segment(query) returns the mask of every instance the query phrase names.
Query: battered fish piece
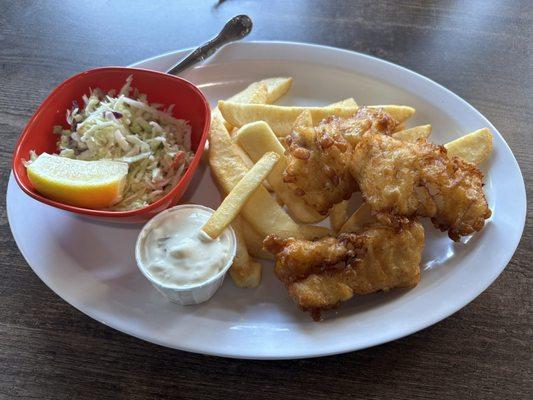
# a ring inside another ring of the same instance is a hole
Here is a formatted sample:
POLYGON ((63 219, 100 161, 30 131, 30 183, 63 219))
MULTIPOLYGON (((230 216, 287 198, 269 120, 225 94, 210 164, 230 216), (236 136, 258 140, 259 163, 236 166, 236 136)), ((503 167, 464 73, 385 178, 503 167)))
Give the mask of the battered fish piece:
POLYGON ((362 106, 354 116, 347 118, 331 117, 320 122, 316 128, 299 128, 291 133, 286 139, 288 147, 287 155, 288 163, 283 179, 297 195, 302 196, 305 202, 321 214, 325 216, 333 205, 349 198, 357 188, 356 184, 349 170, 353 149, 363 133, 378 133, 388 135, 393 133, 398 124, 396 120, 381 109, 369 109, 362 106))
POLYGON ((424 245, 424 229, 418 222, 410 222, 398 228, 382 226, 372 226, 359 233, 340 234, 337 238, 329 237, 313 241, 293 239, 282 239, 274 235, 268 235, 264 242, 265 249, 276 255, 275 274, 286 286, 290 295, 302 310, 312 312, 313 319, 319 318, 321 310, 333 308, 356 295, 362 295, 389 289, 416 286, 420 279, 420 265, 422 252, 424 245))
POLYGON ((331 206, 349 198, 356 188, 355 182, 349 171, 348 167, 353 149, 341 134, 327 135, 322 135, 314 128, 300 128, 285 139, 288 145, 287 156, 287 166, 283 175, 283 181, 289 185, 296 195, 301 196, 308 205, 322 215, 327 215, 331 206))
POLYGON ((485 219, 491 216, 483 190, 483 175, 475 165, 455 157, 449 158, 444 147, 432 144, 423 138, 414 143, 403 142, 384 135, 364 135, 354 150, 351 166, 351 172, 358 184, 363 197, 378 217, 391 223, 399 218, 421 216, 430 217, 434 225, 442 231, 447 231, 450 238, 456 242, 462 236, 471 234, 483 228, 485 219))
POLYGON ((341 134, 354 148, 363 134, 368 133, 381 134, 389 136, 396 132, 399 125, 395 119, 381 108, 373 109, 365 107, 361 107, 354 116, 348 118, 344 118, 333 116, 323 120, 317 125, 317 131, 319 135, 324 135, 333 136, 341 134))

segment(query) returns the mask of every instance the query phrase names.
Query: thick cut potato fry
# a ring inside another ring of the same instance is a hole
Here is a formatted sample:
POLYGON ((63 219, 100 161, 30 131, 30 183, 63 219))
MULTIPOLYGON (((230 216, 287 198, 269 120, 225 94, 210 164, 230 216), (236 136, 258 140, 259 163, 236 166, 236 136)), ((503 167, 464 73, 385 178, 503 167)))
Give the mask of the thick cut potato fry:
MULTIPOLYGON (((266 84, 260 82, 256 82, 247 87, 244 91, 237 94, 231 97, 233 101, 246 103, 263 104, 267 102, 268 98, 268 89, 266 84)), ((212 114, 222 118, 222 116, 217 106, 212 113, 212 114)), ((230 123, 224 120, 224 124, 230 133, 233 128, 230 123)))
MULTIPOLYGON (((447 148, 448 156, 456 156, 478 165, 486 160, 492 152, 492 135, 487 128, 483 128, 443 145, 447 148)), ((376 222, 377 220, 371 213, 371 208, 365 203, 359 209, 354 212, 341 228, 340 232, 356 232, 362 229, 364 225, 376 222)))
POLYGON ((242 235, 249 253, 252 257, 267 260, 273 260, 274 256, 269 252, 263 249, 263 241, 265 237, 256 232, 252 227, 243 217, 239 215, 235 221, 239 220, 238 221, 242 235))
POLYGON ((491 133, 488 128, 483 128, 463 136, 444 145, 447 150, 449 156, 456 156, 478 165, 485 161, 491 154, 493 147, 493 138, 491 133))
POLYGON ((408 106, 394 105, 370 105, 366 107, 375 109, 377 108, 381 108, 388 113, 394 118, 401 124, 414 115, 416 110, 413 108, 408 106))
MULTIPOLYGON (((247 168, 249 169, 253 167, 254 163, 250 158, 248 155, 242 148, 235 140, 233 136, 234 134, 238 129, 236 128, 232 128, 232 131, 228 130, 235 144, 234 150, 239 154, 239 155, 247 168)), ((273 190, 271 186, 267 180, 263 180, 263 184, 265 187, 269 192, 273 192, 273 190)), ((232 126, 225 121, 224 120, 224 124, 227 126, 232 126)), ((222 118, 221 115, 220 118, 222 118)))
POLYGON ((357 111, 357 107, 286 107, 273 105, 251 104, 244 104, 232 102, 219 101, 218 106, 223 117, 233 126, 240 127, 248 123, 261 120, 266 122, 270 126, 277 136, 283 137, 291 133, 294 124, 299 115, 305 110, 309 110, 312 116, 313 122, 318 122, 325 118, 334 115, 342 117, 347 117, 352 115, 357 111))
MULTIPOLYGON (((241 234, 241 239, 244 239, 244 244, 237 248, 238 252, 240 248, 241 253, 245 250, 247 250, 248 258, 253 257, 268 260, 273 260, 275 256, 263 249, 263 243, 264 237, 258 234, 242 216, 238 215, 232 223, 232 227, 239 229, 241 234)), ((220 184, 217 182, 215 176, 215 183, 219 192, 223 199, 227 194, 222 188, 220 184)), ((251 272, 253 267, 248 267, 251 272)), ((242 271, 246 267, 240 267, 242 271)), ((245 257, 241 255, 241 260, 245 257)), ((240 240, 238 236, 236 240, 240 240)), ((237 230, 236 235, 237 237, 237 230)))
POLYGON ((251 93, 247 102, 247 103, 256 104, 264 104, 268 102, 269 93, 268 92, 268 86, 263 83, 261 83, 256 86, 255 90, 251 93))
MULTIPOLYGON (((261 81, 259 81, 251 84, 244 90, 234 95, 227 100, 233 102, 244 103, 263 104, 268 103, 269 95, 268 86, 261 81)), ((219 110, 216 107, 213 111, 217 111, 217 116, 221 117, 219 110)), ((231 130, 229 126, 227 130, 231 130)))
POLYGON ((392 136, 397 139, 408 142, 412 143, 416 142, 420 138, 427 138, 430 136, 432 128, 431 125, 421 125, 415 127, 395 132, 392 136))
MULTIPOLYGON (((255 82, 250 85, 240 92, 239 92, 226 100, 238 103, 264 103, 269 104, 275 102, 289 90, 292 84, 292 77, 274 77, 255 82)), ((217 117, 223 119, 217 106, 212 111, 212 118, 217 117)), ((231 133, 231 126, 228 122, 224 121, 226 127, 231 133)))
POLYGON ((348 98, 329 105, 327 106, 329 107, 358 107, 358 105, 354 98, 348 98))
MULTIPOLYGON (((302 128, 309 128, 313 127, 313 119, 310 110, 306 109, 299 115, 295 121, 293 126, 293 130, 298 130, 302 128)), ((331 104, 325 107, 357 107, 357 104, 353 98, 349 98, 340 101, 336 103, 331 104)))
MULTIPOLYGON (((300 238, 311 239, 328 235, 332 231, 323 227, 299 225, 285 212, 263 186, 259 186, 243 207, 241 213, 257 232, 265 237, 272 233, 300 238)), ((212 121, 210 134, 209 163, 213 174, 224 191, 230 192, 245 174, 247 169, 234 149, 235 145, 232 141, 227 130, 220 119, 216 118, 212 121)))
POLYGON ((268 90, 268 97, 266 103, 271 104, 275 102, 289 91, 292 85, 293 77, 275 77, 265 79, 258 82, 266 85, 268 90))
POLYGON ((334 205, 331 209, 329 215, 331 225, 334 232, 339 232, 339 231, 343 225, 347 220, 348 216, 348 200, 343 200, 343 201, 334 205))
POLYGON ((276 101, 281 97, 288 92, 292 84, 293 79, 290 77, 273 77, 252 83, 242 91, 237 93, 226 100, 228 101, 242 103, 253 103, 262 104, 260 103, 270 104, 276 101), (259 97, 258 93, 264 92, 263 86, 266 90, 266 97, 263 98, 259 97))
POLYGON ((263 155, 253 167, 249 169, 229 193, 215 212, 211 216, 202 229, 207 234, 212 238, 217 238, 239 213, 248 199, 272 170, 280 158, 278 154, 270 152, 263 155))
POLYGON ((290 89, 293 79, 290 77, 274 77, 255 82, 251 84, 242 91, 237 93, 226 100, 229 101, 239 103, 261 103, 260 98, 258 93, 264 92, 266 88, 266 97, 262 99, 262 103, 270 104, 276 101, 290 89))
POLYGON ((307 223, 312 223, 320 221, 325 218, 305 203, 303 199, 295 194, 283 180, 283 172, 287 166, 287 162, 284 153, 284 148, 270 128, 264 121, 258 121, 244 126, 238 130, 234 137, 253 161, 259 160, 265 152, 274 152, 281 157, 267 178, 275 193, 287 207, 291 215, 300 222, 307 223))
MULTIPOLYGON (((254 163, 247 154, 242 148, 241 146, 236 143, 234 149, 238 154, 247 168, 249 169, 253 167, 254 163)), ((271 186, 267 180, 266 180, 262 183, 269 192, 273 192, 273 190, 271 186)))
POLYGON ((238 154, 246 167, 249 169, 253 167, 254 163, 241 146, 239 146, 236 142, 234 149, 238 154))
POLYGON ((240 224, 240 219, 237 218, 232 222, 232 226, 235 232, 236 240, 237 244, 236 253, 233 263, 229 271, 231 277, 236 286, 243 288, 250 288, 257 287, 261 280, 261 274, 262 266, 251 259, 248 253, 240 224))
MULTIPOLYGON (((275 77, 273 78, 268 78, 251 84, 245 89, 229 98, 227 101, 242 103, 264 104, 268 104, 276 101, 288 91, 292 84, 292 78, 275 77)), ((245 164, 247 168, 251 168, 253 163, 244 151, 238 145, 235 149, 245 164)), ((212 118, 217 117, 223 120, 223 118, 217 106, 212 111, 212 118)), ((232 132, 232 125, 226 121, 223 121, 226 128, 229 132, 232 132)), ((263 184, 271 193, 273 190, 268 181, 264 181, 263 184)))

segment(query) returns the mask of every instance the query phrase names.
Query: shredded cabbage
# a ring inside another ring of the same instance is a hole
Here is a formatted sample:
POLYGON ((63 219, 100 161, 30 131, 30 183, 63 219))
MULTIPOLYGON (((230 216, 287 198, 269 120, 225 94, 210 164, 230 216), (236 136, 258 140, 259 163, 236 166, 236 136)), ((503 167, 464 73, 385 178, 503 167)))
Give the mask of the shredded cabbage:
POLYGON ((164 195, 180 180, 187 168, 194 154, 191 150, 191 128, 187 121, 172 117, 172 106, 162 111, 161 105, 148 103, 146 96, 131 88, 132 76, 129 76, 117 95, 112 91, 105 93, 99 89, 91 90, 89 96, 83 95, 84 107, 80 107, 74 102, 72 109, 67 111, 66 119, 71 128, 66 130, 61 126, 54 126, 54 133, 59 135, 58 147, 60 156, 84 160, 94 160, 107 159, 125 162, 129 164, 122 200, 110 208, 116 210, 127 210, 136 209, 152 203, 164 195))

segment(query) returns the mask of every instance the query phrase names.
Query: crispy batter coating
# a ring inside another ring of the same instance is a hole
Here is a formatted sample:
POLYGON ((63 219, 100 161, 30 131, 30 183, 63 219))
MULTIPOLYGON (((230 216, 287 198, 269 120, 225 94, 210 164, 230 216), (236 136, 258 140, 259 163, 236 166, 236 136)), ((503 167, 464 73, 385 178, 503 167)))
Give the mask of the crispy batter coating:
POLYGON ((290 239, 282 239, 274 235, 269 235, 264 242, 264 248, 276 255, 275 274, 286 286, 290 295, 302 310, 310 311, 315 319, 319 317, 321 310, 333 308, 356 295, 361 295, 394 288, 415 286, 419 282, 421 257, 424 244, 424 229, 418 222, 410 222, 396 229, 391 227, 379 226, 369 227, 361 233, 340 234, 337 238, 328 237, 313 241, 290 239))
POLYGON ((395 218, 421 216, 430 217, 437 228, 448 233, 450 238, 457 241, 460 237, 481 230, 485 220, 491 216, 483 190, 483 175, 475 165, 464 161, 456 157, 448 158, 444 147, 431 144, 426 139, 420 139, 415 143, 407 143, 382 135, 364 135, 354 150, 351 171, 358 184, 364 199, 379 216, 384 217, 391 223, 395 218))
POLYGON ((317 127, 317 132, 322 135, 334 136, 340 134, 355 148, 361 136, 366 133, 374 133, 388 135, 392 135, 396 130, 398 126, 398 122, 390 115, 381 108, 373 109, 365 107, 361 107, 355 115, 349 118, 344 118, 333 116, 326 119, 320 122, 317 127))
POLYGON ((322 215, 326 215, 334 204, 350 197, 356 187, 355 182, 348 169, 348 164, 351 159, 352 146, 340 135, 328 136, 318 136, 313 128, 302 128, 297 131, 293 131, 287 138, 288 147, 288 165, 284 172, 283 179, 296 194, 303 197, 304 201, 322 215))
POLYGON ((347 118, 331 117, 320 122, 316 128, 299 128, 292 132, 286 139, 288 147, 287 155, 288 159, 288 164, 284 174, 284 181, 294 190, 296 194, 302 196, 306 203, 323 215, 327 214, 333 205, 349 197, 358 188, 348 168, 352 158, 353 148, 363 133, 379 133, 389 135, 393 132, 397 125, 397 121, 381 109, 370 109, 363 107, 354 116, 347 118))

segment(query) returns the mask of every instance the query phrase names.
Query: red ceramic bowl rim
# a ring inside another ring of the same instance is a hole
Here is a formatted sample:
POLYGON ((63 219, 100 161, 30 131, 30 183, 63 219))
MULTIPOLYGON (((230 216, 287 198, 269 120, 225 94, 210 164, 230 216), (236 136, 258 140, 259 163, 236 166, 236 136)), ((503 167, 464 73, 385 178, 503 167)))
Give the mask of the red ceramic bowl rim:
POLYGON ((118 67, 101 67, 87 70, 74 75, 64 81, 55 88, 43 101, 36 110, 26 125, 17 141, 13 155, 12 168, 16 181, 21 189, 27 194, 33 198, 41 202, 61 209, 80 214, 102 217, 124 218, 142 215, 150 212, 159 208, 170 200, 176 191, 180 190, 184 183, 187 182, 197 169, 202 156, 210 127, 210 107, 203 93, 192 83, 182 78, 156 71, 140 68, 118 67), (37 117, 43 109, 44 104, 63 86, 82 75, 98 71, 115 71, 117 70, 124 70, 139 71, 156 75, 160 75, 180 81, 193 90, 199 96, 204 106, 204 112, 206 116, 206 122, 203 129, 198 146, 192 161, 184 174, 175 186, 166 194, 158 200, 144 207, 138 209, 123 211, 99 210, 73 206, 49 199, 32 190, 23 183, 15 167, 21 158, 21 145, 22 141, 29 133, 28 128, 37 117))

